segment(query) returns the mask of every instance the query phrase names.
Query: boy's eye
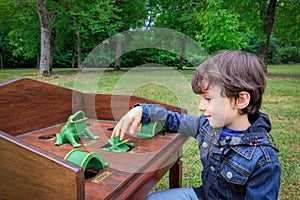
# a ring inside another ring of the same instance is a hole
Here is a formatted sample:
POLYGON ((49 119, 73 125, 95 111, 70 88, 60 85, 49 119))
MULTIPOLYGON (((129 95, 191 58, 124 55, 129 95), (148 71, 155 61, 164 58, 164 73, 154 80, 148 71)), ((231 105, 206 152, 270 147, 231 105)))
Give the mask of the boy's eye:
POLYGON ((204 101, 210 102, 212 99, 212 97, 208 95, 201 95, 201 99, 204 101))

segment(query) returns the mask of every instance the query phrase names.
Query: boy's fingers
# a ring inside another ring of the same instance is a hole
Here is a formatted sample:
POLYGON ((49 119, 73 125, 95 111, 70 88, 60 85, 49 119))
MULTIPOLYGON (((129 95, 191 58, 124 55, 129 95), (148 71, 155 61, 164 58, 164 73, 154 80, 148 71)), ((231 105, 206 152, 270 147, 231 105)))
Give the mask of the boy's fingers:
POLYGON ((117 124, 113 130, 111 137, 116 137, 114 136, 120 135, 120 139, 122 140, 127 132, 134 134, 138 132, 138 127, 139 129, 140 122, 142 115, 142 108, 140 107, 136 107, 131 110, 124 116, 121 119, 117 124))
POLYGON ((126 132, 121 130, 120 137, 120 141, 123 140, 126 132))
POLYGON ((132 121, 132 123, 130 129, 130 133, 133 134, 137 133, 138 131, 138 130, 140 123, 140 119, 136 118, 132 121))
POLYGON ((112 133, 111 138, 121 134, 122 126, 122 122, 121 121, 118 123, 117 124, 114 128, 112 133))
POLYGON ((111 133, 111 138, 115 137, 116 136, 117 136, 119 131, 116 129, 118 129, 117 125, 113 130, 112 135, 111 133))
POLYGON ((124 137, 131 124, 130 120, 129 123, 127 120, 121 119, 117 124, 114 129, 112 133, 111 138, 116 136, 119 135, 120 135, 120 139, 121 141, 124 137))

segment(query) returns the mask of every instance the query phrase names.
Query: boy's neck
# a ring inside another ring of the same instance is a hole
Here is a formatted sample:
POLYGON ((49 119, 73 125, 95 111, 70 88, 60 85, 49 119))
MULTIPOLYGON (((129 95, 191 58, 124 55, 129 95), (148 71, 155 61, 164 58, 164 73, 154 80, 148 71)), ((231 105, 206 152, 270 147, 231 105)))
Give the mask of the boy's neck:
POLYGON ((234 123, 233 122, 230 126, 226 127, 233 130, 247 130, 251 124, 249 121, 248 116, 247 114, 243 114, 245 115, 241 115, 237 118, 236 119, 234 123))

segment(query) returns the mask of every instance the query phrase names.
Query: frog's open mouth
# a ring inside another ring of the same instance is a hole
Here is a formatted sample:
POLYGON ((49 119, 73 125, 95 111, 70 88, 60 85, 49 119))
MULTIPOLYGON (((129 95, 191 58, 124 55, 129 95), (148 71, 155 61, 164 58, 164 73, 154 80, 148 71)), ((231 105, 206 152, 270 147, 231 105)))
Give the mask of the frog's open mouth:
POLYGON ((78 112, 74 114, 71 120, 71 122, 78 123, 84 121, 88 120, 87 119, 84 112, 82 111, 78 111, 78 112))

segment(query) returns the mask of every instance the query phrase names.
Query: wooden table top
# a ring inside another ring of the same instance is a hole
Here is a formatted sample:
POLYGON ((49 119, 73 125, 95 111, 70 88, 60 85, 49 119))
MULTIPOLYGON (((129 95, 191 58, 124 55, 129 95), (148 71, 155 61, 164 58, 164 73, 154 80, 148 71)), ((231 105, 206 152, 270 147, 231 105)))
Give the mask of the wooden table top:
POLYGON ((45 135, 58 134, 65 123, 52 126, 17 136, 17 138, 25 142, 61 158, 64 158, 70 150, 79 149, 89 152, 97 152, 101 154, 105 161, 109 163, 108 167, 99 171, 99 173, 92 177, 85 180, 85 199, 102 199, 117 198, 128 196, 142 184, 156 171, 167 168, 177 160, 182 155, 182 146, 187 138, 177 133, 158 134, 153 139, 140 138, 126 134, 125 138, 129 138, 134 144, 134 148, 128 152, 122 153, 116 153, 103 151, 101 148, 108 143, 107 141, 110 137, 112 131, 108 130, 107 129, 116 125, 116 122, 103 120, 88 120, 87 123, 90 130, 93 134, 101 138, 98 140, 92 140, 85 136, 81 137, 81 140, 77 142, 83 145, 79 148, 73 148, 70 143, 66 143, 60 146, 55 146, 55 137, 48 139, 39 139, 40 136, 45 135), (124 196, 124 191, 127 190, 127 194, 124 196))

